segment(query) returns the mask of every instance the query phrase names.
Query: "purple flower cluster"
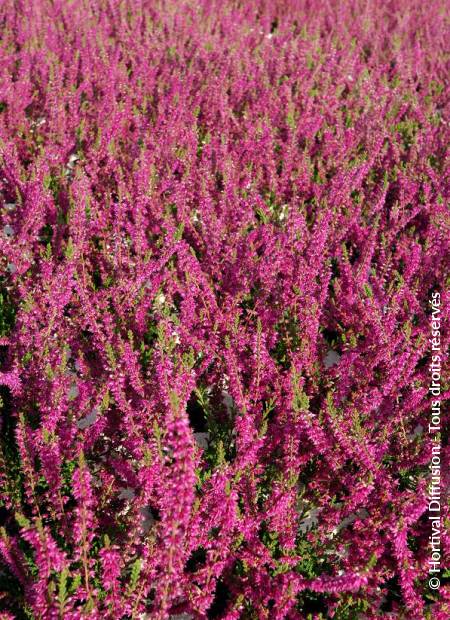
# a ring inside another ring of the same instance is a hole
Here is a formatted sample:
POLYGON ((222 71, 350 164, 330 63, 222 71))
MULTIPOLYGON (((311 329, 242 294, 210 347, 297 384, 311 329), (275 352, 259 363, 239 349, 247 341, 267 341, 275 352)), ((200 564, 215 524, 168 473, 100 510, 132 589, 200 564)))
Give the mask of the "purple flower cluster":
MULTIPOLYGON (((450 591, 428 589, 430 526, 427 511, 432 437, 428 435, 431 295, 439 292, 441 350, 449 345, 449 194, 447 149, 449 138, 446 4, 444 0, 327 1, 299 0, 2 0, 0 14, 0 619, 207 619, 246 620, 390 618, 447 620, 450 616, 450 591)), ((442 567, 449 558, 448 507, 442 497, 442 567)), ((450 395, 450 385, 443 369, 441 401, 450 395)), ((441 459, 447 464, 450 451, 443 437, 441 459)), ((442 468, 442 489, 448 488, 448 469, 442 468)))

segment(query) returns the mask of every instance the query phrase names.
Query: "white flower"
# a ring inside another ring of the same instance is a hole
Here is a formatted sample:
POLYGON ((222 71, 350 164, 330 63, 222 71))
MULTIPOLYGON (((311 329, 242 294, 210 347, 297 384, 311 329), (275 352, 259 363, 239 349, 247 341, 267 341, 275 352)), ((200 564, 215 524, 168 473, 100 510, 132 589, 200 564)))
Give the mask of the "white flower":
POLYGON ((159 306, 161 306, 165 303, 166 299, 165 295, 162 293, 161 293, 157 295, 155 299, 155 304, 159 306))
POLYGON ((283 204, 281 208, 278 218, 281 223, 287 217, 288 213, 288 206, 287 204, 283 204))
POLYGON ((14 230, 11 225, 8 224, 4 226, 3 231, 4 235, 7 237, 12 237, 14 234, 14 230))

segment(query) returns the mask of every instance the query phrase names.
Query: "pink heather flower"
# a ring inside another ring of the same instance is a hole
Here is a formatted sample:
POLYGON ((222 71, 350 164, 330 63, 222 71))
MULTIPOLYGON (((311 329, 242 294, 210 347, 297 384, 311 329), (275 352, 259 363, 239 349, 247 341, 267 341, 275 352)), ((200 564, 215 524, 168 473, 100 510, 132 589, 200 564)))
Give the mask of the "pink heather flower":
MULTIPOLYGON (((441 522, 446 525, 449 448, 428 430, 433 399, 442 431, 448 424, 448 387, 444 354, 449 347, 447 135, 446 3, 400 0, 396 2, 224 1, 16 2, 5 0, 0 7, 0 422, 0 570, 3 574, 0 617, 80 618, 241 618, 292 620, 313 615, 444 619, 450 617, 448 592, 443 585, 433 598, 427 580, 431 527, 427 516, 432 448, 440 444, 441 522), (439 364, 440 392, 436 397, 430 390, 431 364, 439 364)), ((448 566, 450 538, 444 526, 440 534, 441 566, 448 566)))

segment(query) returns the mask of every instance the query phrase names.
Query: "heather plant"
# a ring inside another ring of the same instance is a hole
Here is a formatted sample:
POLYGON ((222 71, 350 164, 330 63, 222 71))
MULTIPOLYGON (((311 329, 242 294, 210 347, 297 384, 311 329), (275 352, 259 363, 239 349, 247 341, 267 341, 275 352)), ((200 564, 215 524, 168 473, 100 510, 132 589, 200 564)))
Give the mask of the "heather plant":
MULTIPOLYGON (((428 588, 429 524, 427 512, 431 438, 429 434, 430 294, 440 293, 442 352, 449 344, 448 19, 444 0, 344 1, 272 0, 155 0, 1 0, 0 57, 0 619, 143 619, 218 618, 240 620, 396 618, 445 620, 450 617, 450 595, 445 582, 449 554, 448 469, 443 468, 441 589, 428 588)), ((449 396, 450 385, 442 367, 442 402, 449 396)), ((448 465, 449 447, 442 436, 442 462, 448 465)), ((449 419, 442 407, 442 428, 449 419)))

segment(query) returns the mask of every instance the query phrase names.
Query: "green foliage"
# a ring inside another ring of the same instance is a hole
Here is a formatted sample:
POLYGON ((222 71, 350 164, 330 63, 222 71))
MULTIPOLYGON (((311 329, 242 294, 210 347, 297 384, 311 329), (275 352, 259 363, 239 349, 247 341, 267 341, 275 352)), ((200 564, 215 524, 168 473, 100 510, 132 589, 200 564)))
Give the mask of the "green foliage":
POLYGON ((137 586, 139 577, 141 570, 142 566, 142 562, 140 558, 137 558, 133 563, 131 567, 130 577, 129 590, 130 593, 134 592, 137 586))
POLYGON ((0 280, 0 337, 4 337, 8 335, 13 327, 15 322, 16 311, 13 303, 6 288, 1 286, 1 277, 0 280))

